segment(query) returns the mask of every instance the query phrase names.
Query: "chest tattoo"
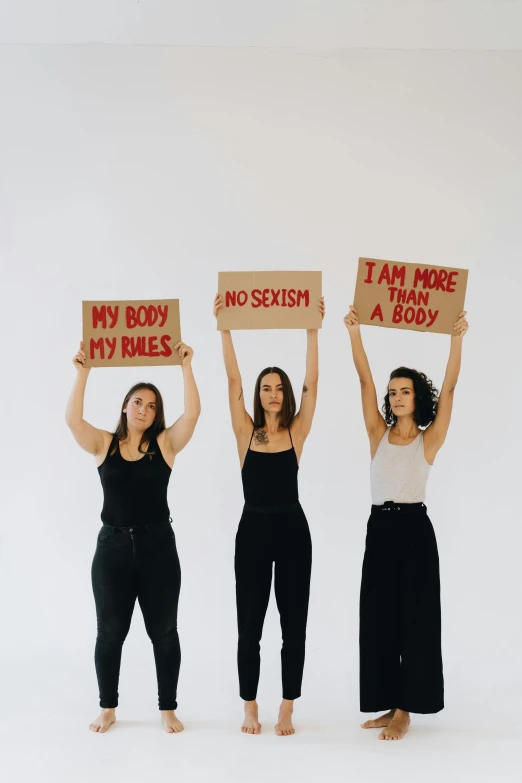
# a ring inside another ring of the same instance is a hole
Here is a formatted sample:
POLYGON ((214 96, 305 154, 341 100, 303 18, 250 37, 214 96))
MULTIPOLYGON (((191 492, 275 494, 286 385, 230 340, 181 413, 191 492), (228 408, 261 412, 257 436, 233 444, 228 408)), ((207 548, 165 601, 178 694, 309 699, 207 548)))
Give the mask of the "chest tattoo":
POLYGON ((259 445, 268 445, 269 441, 267 433, 261 429, 256 429, 254 433, 254 441, 259 445))

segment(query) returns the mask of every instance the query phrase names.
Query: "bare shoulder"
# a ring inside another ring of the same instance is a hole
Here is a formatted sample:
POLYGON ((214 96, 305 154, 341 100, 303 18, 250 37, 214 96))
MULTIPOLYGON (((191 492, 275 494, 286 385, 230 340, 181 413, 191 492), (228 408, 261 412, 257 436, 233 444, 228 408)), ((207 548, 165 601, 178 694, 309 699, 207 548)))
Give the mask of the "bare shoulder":
POLYGON ((102 437, 102 443, 101 448, 95 455, 96 466, 99 467, 105 460, 113 438, 113 434, 109 432, 104 430, 100 430, 102 437))
POLYGON ((289 430, 293 447, 295 452, 298 464, 300 464, 305 442, 308 436, 303 434, 298 425, 295 426, 296 419, 295 419, 289 427, 289 430))
POLYGON ((166 435, 166 430, 163 430, 156 438, 157 443, 163 457, 171 469, 172 469, 175 459, 175 454, 172 448, 166 435))
POLYGON ((166 437, 166 430, 164 429, 156 438, 158 444, 162 450, 170 448, 168 441, 166 437))
POLYGON ((388 430, 385 420, 381 416, 381 421, 378 426, 372 432, 368 434, 370 446, 370 451, 372 461, 375 456, 381 441, 388 430))
POLYGON ((249 418, 250 426, 241 427, 236 430, 235 433, 237 445, 239 452, 242 453, 245 451, 249 444, 253 435, 254 427, 252 420, 249 418))
POLYGON ((296 450, 302 451, 304 444, 309 433, 304 431, 299 418, 298 413, 294 418, 288 429, 290 433, 292 441, 296 450))
POLYGON ((436 432, 430 424, 423 432, 424 456, 429 465, 433 464, 436 456, 442 445, 436 438, 436 432))

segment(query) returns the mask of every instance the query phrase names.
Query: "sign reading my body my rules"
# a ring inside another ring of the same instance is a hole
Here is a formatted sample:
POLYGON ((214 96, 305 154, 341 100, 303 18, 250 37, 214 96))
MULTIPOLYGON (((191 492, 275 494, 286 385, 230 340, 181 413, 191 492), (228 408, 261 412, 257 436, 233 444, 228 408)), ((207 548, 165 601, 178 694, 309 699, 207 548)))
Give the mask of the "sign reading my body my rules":
POLYGON ((178 352, 173 349, 180 340, 179 300, 175 299, 162 300, 132 301, 82 301, 84 349, 87 355, 86 367, 126 366, 179 365, 181 361, 178 352))

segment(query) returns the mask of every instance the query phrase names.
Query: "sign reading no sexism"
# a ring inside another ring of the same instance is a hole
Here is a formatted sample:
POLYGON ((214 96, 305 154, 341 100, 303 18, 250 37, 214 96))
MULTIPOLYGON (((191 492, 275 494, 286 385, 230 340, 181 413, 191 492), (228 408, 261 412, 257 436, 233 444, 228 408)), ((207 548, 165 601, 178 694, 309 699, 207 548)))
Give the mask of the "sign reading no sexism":
POLYGON ((275 271, 277 272, 221 272, 218 277, 218 291, 222 298, 223 305, 218 312, 217 328, 221 330, 266 329, 294 329, 321 328, 322 322, 319 306, 321 296, 322 272, 275 271))
POLYGON ((83 335, 84 349, 87 355, 86 367, 171 365, 182 364, 179 355, 173 348, 180 340, 179 299, 164 300, 132 301, 82 301, 83 319, 83 335))
POLYGON ((359 323, 388 327, 441 333, 454 334, 454 325, 463 309, 467 282, 468 270, 437 266, 432 266, 364 258, 359 258, 359 263, 354 303, 357 312, 359 323))

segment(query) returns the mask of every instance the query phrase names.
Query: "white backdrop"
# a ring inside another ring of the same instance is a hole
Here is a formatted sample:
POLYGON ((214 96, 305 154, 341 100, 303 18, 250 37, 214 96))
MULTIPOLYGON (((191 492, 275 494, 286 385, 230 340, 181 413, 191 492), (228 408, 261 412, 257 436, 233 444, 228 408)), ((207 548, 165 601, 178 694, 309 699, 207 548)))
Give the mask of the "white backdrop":
MULTIPOLYGON (((95 716, 97 692, 92 659, 96 623, 89 575, 103 497, 93 459, 78 449, 64 423, 64 409, 74 375, 71 361, 81 335, 81 299, 180 297, 183 339, 195 348, 194 369, 204 407, 194 438, 175 464, 168 494, 183 572, 179 622, 183 658, 179 690, 180 716, 238 717, 233 548, 242 502, 239 466, 228 413, 226 381, 211 307, 219 270, 322 269, 327 315, 320 337, 320 389, 315 422, 301 460, 300 495, 312 531, 314 558, 302 716, 341 714, 355 725, 358 720, 358 591, 369 503, 369 454, 347 333, 341 321, 352 299, 358 255, 470 268, 467 304, 470 324, 449 436, 430 478, 427 503, 440 545, 447 715, 466 705, 514 708, 522 697, 519 555, 522 542, 520 500, 521 367, 516 323, 522 273, 519 258, 522 193, 522 54, 518 52, 355 52, 326 57, 280 51, 142 47, 17 47, 0 47, 2 320, 4 328, 1 395, 3 412, 0 579, 3 687, 15 704, 41 707, 39 689, 45 684, 57 703, 76 694, 84 723, 95 716), (11 675, 14 661, 25 668, 23 678, 11 675)), ((404 363, 425 371, 440 388, 449 347, 448 337, 367 327, 363 335, 380 394, 393 367, 404 363)), ((182 383, 179 368, 92 370, 84 416, 98 427, 113 429, 127 387, 144 378, 160 385, 171 422, 182 410, 182 383)), ((234 339, 249 403, 258 370, 270 363, 287 368, 297 392, 304 377, 305 335, 297 332, 235 333, 234 339)), ((121 705, 155 708, 155 679, 152 652, 138 609, 123 653, 121 705)), ((280 693, 278 616, 272 600, 262 646, 261 702, 276 706, 280 693)), ((383 600, 393 600, 393 586, 383 584, 383 600)))

